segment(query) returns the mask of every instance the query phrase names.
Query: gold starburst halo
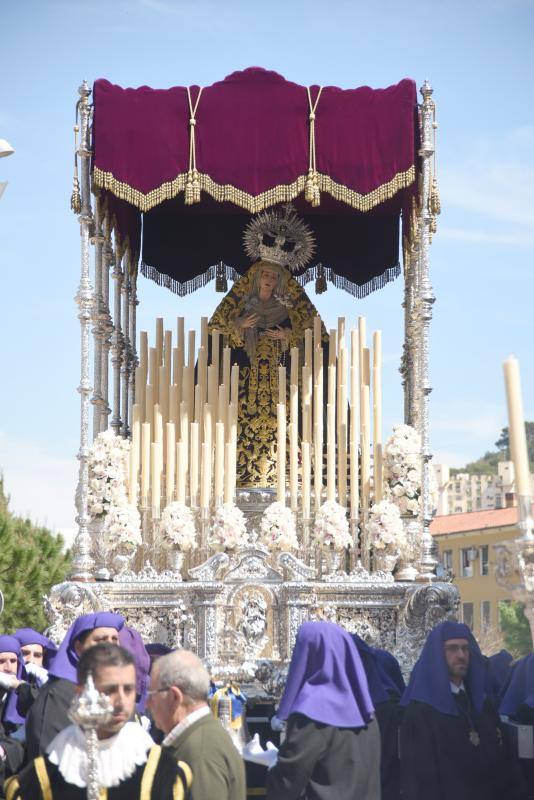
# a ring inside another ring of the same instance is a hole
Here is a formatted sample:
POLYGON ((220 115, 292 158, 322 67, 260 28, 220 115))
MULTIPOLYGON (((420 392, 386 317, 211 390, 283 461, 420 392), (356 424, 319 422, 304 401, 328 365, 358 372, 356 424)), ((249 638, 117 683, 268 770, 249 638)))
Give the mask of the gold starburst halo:
POLYGON ((299 270, 308 264, 314 254, 315 248, 314 236, 310 228, 303 220, 299 218, 292 204, 285 204, 283 206, 265 211, 259 214, 249 223, 244 232, 244 246, 247 254, 254 263, 259 259, 288 268, 292 272, 299 270))

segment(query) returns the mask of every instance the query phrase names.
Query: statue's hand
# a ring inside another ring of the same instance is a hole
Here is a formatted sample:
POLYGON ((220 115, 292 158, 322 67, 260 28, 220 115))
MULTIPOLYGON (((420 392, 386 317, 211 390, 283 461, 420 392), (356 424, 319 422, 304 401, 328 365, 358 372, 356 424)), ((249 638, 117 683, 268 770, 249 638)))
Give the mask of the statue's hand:
POLYGON ((276 325, 276 328, 271 328, 266 330, 266 334, 269 338, 277 340, 285 340, 289 339, 290 331, 289 329, 286 329, 276 325))
POLYGON ((251 328, 255 326, 259 320, 259 316, 255 314, 252 314, 246 317, 236 318, 236 326, 240 329, 251 328))

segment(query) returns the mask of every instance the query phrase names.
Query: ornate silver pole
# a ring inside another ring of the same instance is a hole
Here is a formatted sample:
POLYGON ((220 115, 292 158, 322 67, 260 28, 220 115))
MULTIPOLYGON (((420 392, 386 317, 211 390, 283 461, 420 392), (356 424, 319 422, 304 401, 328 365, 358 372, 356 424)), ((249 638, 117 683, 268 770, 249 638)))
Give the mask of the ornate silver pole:
POLYGON ((123 276, 121 265, 121 260, 116 245, 114 264, 112 275, 114 282, 114 308, 113 321, 114 329, 112 337, 112 356, 111 361, 113 369, 113 413, 111 425, 116 435, 120 435, 121 431, 121 410, 120 406, 121 396, 120 389, 123 336, 121 326, 121 300, 123 276))
POLYGON ((104 241, 102 264, 102 296, 103 302, 102 315, 103 333, 101 377, 101 389, 102 399, 100 432, 108 429, 108 421, 111 410, 109 406, 109 356, 113 331, 113 323, 110 312, 109 301, 109 283, 110 267, 113 260, 113 250, 111 240, 110 221, 108 216, 104 221, 104 241))
POLYGON ((430 205, 431 189, 431 160, 434 153, 433 131, 434 113, 433 91, 428 81, 425 81, 421 90, 423 101, 421 110, 422 118, 422 142, 419 154, 422 159, 422 191, 419 224, 419 249, 417 265, 417 310, 420 321, 418 343, 418 365, 417 397, 419 424, 422 446, 421 506, 422 526, 422 544, 420 580, 431 580, 435 578, 435 569, 438 562, 429 528, 432 516, 430 489, 429 414, 428 397, 431 391, 429 380, 429 333, 432 314, 432 306, 435 300, 429 276, 429 249, 433 219, 430 205))
POLYGON ((93 439, 101 432, 103 419, 105 415, 104 409, 105 405, 102 395, 102 349, 105 332, 105 313, 103 297, 102 271, 103 273, 102 256, 104 240, 102 228, 102 212, 100 202, 97 197, 95 204, 95 213, 94 234, 90 240, 95 247, 94 270, 94 295, 93 320, 94 364, 94 387, 92 400, 93 408, 93 439))
POLYGON ((83 691, 73 699, 69 712, 69 717, 71 721, 83 729, 85 735, 87 754, 87 800, 96 800, 101 799, 98 763, 98 744, 97 729, 107 722, 111 718, 113 711, 109 698, 104 694, 97 691, 90 673, 83 691))
POLYGON ((121 401, 122 415, 122 434, 125 438, 129 436, 129 395, 130 383, 129 381, 131 360, 130 345, 130 290, 129 257, 125 254, 124 259, 123 277, 121 289, 122 293, 122 348, 121 381, 122 397, 121 401))
POLYGON ((130 309, 129 317, 130 321, 130 332, 129 336, 130 344, 130 366, 129 379, 130 385, 129 398, 130 404, 129 415, 129 419, 133 420, 133 405, 135 402, 135 373, 138 362, 136 347, 136 322, 137 306, 139 302, 137 298, 137 265, 132 261, 130 265, 130 293, 129 295, 130 309))
POLYGON ((90 522, 88 504, 89 411, 91 388, 89 380, 89 331, 92 315, 94 298, 89 273, 90 230, 93 220, 90 196, 90 155, 89 124, 91 112, 89 102, 91 90, 85 80, 78 91, 80 95, 79 106, 81 125, 81 140, 78 152, 81 162, 81 196, 82 206, 79 218, 81 233, 81 279, 75 301, 78 307, 81 333, 81 375, 78 389, 81 399, 80 447, 78 452, 79 468, 79 476, 76 497, 78 531, 73 547, 73 568, 70 579, 85 581, 91 580, 94 561, 91 555, 92 543, 88 528, 90 522))

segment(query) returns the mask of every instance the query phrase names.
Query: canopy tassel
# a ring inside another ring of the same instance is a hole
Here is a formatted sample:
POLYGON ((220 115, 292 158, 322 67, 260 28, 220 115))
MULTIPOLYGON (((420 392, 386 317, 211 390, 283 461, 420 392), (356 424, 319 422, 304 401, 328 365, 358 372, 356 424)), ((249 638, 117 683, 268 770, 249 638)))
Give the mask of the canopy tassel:
POLYGON ((74 127, 75 144, 74 157, 74 164, 73 187, 70 202, 71 210, 78 216, 81 212, 82 205, 81 200, 80 186, 78 174, 77 151, 78 148, 77 143, 77 136, 79 129, 78 123, 74 127))
POLYGON ((316 278, 315 287, 316 294, 321 294, 327 291, 327 282, 325 273, 323 265, 319 264, 317 267, 317 274, 316 278))
POLYGON ((226 275, 225 265, 221 261, 216 267, 216 277, 215 288, 216 292, 221 293, 226 293, 228 290, 228 283, 226 275))
POLYGON ((202 87, 200 87, 194 106, 193 106, 189 87, 187 87, 187 91, 190 115, 189 123, 190 127, 189 171, 187 175, 184 196, 185 205, 190 205, 200 202, 201 196, 200 177, 196 167, 196 143, 195 139, 196 119, 196 115, 200 98, 202 93, 202 87))
POLYGON ((305 191, 304 189, 305 199, 314 207, 320 206, 320 200, 319 177, 316 167, 316 154, 315 125, 316 111, 322 91, 322 87, 320 87, 315 102, 312 103, 310 88, 307 86, 307 92, 309 107, 309 168, 305 183, 305 191))

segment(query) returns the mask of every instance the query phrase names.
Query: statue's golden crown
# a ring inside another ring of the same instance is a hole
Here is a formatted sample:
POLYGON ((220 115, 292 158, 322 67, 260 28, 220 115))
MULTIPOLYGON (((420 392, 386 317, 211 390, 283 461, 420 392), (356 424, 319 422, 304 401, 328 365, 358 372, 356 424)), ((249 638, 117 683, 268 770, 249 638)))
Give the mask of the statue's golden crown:
POLYGON ((260 259, 296 271, 307 265, 312 258, 315 248, 313 233, 305 222, 298 217, 294 208, 290 203, 278 208, 262 212, 251 221, 245 230, 244 235, 245 250, 253 261, 260 259))

